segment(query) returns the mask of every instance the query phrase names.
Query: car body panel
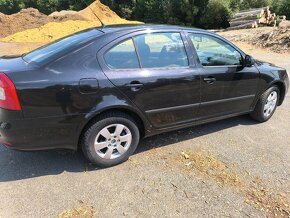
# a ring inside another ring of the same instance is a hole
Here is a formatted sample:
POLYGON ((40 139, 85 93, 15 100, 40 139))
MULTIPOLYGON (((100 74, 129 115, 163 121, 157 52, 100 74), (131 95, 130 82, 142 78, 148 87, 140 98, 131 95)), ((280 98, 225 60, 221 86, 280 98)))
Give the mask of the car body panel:
MULTIPOLYGON (((0 108, 0 142, 12 148, 22 150, 37 150, 62 148, 77 149, 80 137, 84 129, 100 114, 109 110, 121 110, 139 117, 144 129, 144 137, 176 129, 208 122, 250 112, 254 107, 259 97, 270 85, 278 82, 283 84, 287 91, 289 84, 286 70, 258 62, 253 67, 244 67, 239 69, 231 67, 207 68, 201 66, 193 46, 187 38, 187 32, 192 31, 212 35, 222 39, 221 37, 203 30, 179 27, 158 25, 136 26, 106 27, 100 30, 104 33, 92 36, 92 30, 88 30, 88 34, 92 37, 85 43, 81 43, 68 52, 60 56, 52 57, 50 62, 40 63, 28 63, 20 57, 0 59, 0 72, 4 72, 13 82, 16 88, 22 111, 11 111, 0 108), (103 54, 109 47, 126 38, 145 33, 175 31, 182 34, 190 66, 184 68, 158 69, 118 70, 118 72, 109 70, 104 63, 103 54), (136 80, 141 81, 144 85, 140 91, 134 92, 127 84, 136 80), (217 77, 216 84, 209 85, 202 82, 205 76, 213 75, 217 77)), ((246 55, 239 49, 235 47, 244 56, 246 55)), ((86 30, 81 32, 86 35, 86 30)))
MULTIPOLYGON (((189 58, 189 66, 180 68, 165 68, 117 70, 112 70, 108 68, 103 57, 106 52, 115 45, 127 39, 148 33, 148 31, 138 31, 121 37, 113 41, 100 50, 98 54, 98 58, 101 66, 104 72, 110 81, 123 93, 144 113, 155 128, 161 128, 166 126, 175 125, 181 122, 190 122, 196 117, 200 102, 200 74, 193 61, 189 58), (129 84, 141 83, 142 87, 140 91, 133 91, 129 84), (181 99, 180 96, 184 96, 181 99), (188 116, 190 113, 190 119, 188 116)), ((167 30, 153 30, 149 33, 175 32, 182 33, 180 31, 169 29, 167 30)), ((185 44, 186 52, 190 55, 188 44, 185 44)))

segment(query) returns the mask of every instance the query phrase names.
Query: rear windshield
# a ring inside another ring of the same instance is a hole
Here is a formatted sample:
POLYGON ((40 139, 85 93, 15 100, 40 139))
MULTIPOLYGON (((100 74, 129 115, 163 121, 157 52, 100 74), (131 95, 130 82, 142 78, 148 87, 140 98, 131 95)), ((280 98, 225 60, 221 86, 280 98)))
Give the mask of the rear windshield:
POLYGON ((31 63, 31 62, 39 64, 45 64, 64 55, 69 52, 90 41, 92 39, 102 34, 102 32, 96 29, 92 29, 92 30, 82 32, 68 36, 48 44, 33 51, 24 55, 23 58, 26 62, 31 63))

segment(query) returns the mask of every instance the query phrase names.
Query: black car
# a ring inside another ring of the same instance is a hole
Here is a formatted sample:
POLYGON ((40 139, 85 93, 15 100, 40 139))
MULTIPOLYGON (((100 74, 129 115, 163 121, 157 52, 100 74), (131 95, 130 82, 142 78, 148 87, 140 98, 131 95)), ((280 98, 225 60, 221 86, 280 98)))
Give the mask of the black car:
POLYGON ((230 42, 214 33, 198 29, 161 25, 139 25, 127 26, 123 25, 89 29, 67 37, 40 48, 20 57, 1 57, 0 62, 0 141, 7 147, 19 150, 37 150, 62 148, 77 150, 80 146, 89 161, 103 167, 111 166, 125 161, 135 150, 141 138, 181 128, 244 114, 250 114, 252 118, 260 122, 267 121, 273 114, 277 106, 281 105, 288 90, 289 82, 286 70, 269 64, 256 61, 230 42))

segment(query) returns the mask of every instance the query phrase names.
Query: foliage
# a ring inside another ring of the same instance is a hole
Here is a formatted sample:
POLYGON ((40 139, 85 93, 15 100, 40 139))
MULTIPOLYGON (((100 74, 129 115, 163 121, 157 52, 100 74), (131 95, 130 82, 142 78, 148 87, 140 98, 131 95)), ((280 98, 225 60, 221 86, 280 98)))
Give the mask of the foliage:
POLYGON ((276 13, 276 14, 281 16, 282 15, 286 15, 287 19, 289 19, 290 17, 290 0, 275 0, 277 1, 273 1, 273 6, 272 4, 273 9, 276 13))
MULTIPOLYGON (((228 20, 234 12, 245 9, 262 7, 265 6, 270 5, 277 15, 285 15, 290 19, 290 0, 100 0, 107 5, 119 15, 127 19, 138 20, 150 23, 161 23, 172 24, 210 28, 223 28, 228 26, 228 20)), ((7 14, 15 13, 21 10, 22 8, 33 7, 38 9, 45 14, 49 14, 55 11, 66 10, 79 10, 84 8, 95 0, 0 0, 0 12, 7 14)))
MULTIPOLYGON (((257 8, 268 6, 270 6, 272 2, 272 0, 243 0, 241 3, 240 9, 244 9, 257 8)), ((273 0, 274 3, 277 0, 273 0)))
POLYGON ((213 0, 209 2, 205 15, 203 19, 202 27, 203 26, 208 29, 225 28, 229 25, 228 20, 229 20, 231 16, 231 12, 228 4, 221 2, 223 1, 217 0, 213 0), (214 19, 211 18, 215 17, 214 18, 214 19))

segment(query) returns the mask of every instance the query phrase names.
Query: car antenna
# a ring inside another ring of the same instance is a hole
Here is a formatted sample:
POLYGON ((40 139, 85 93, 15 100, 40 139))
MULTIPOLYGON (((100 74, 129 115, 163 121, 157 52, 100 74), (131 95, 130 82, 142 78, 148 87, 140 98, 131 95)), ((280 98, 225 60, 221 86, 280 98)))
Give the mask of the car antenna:
POLYGON ((105 26, 105 25, 99 17, 90 6, 85 0, 82 0, 85 5, 87 5, 87 6, 95 16, 100 22, 101 23, 101 27, 104 28, 105 26))

